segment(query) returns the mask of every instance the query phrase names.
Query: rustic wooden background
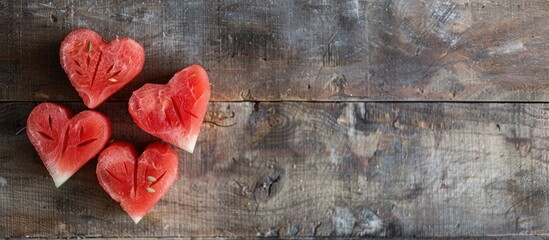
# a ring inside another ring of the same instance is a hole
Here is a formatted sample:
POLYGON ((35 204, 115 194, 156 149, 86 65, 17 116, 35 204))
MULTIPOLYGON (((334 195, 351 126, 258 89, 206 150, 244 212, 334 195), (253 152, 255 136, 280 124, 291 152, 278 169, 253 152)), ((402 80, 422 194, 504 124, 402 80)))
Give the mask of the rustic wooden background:
POLYGON ((326 1, 69 1, 6 1, 0 1, 0 237, 103 237, 382 236, 420 237, 441 236, 501 236, 549 233, 549 21, 549 2, 532 0, 326 1), (177 70, 195 63, 207 68, 212 85, 211 102, 194 155, 181 151, 180 178, 169 192, 137 226, 99 186, 95 174, 94 159, 57 190, 23 130, 28 113, 42 101, 61 102, 76 111, 85 109, 61 68, 58 55, 60 41, 75 28, 92 28, 109 40, 118 36, 131 37, 143 45, 146 52, 145 69, 138 78, 99 108, 113 120, 113 138, 134 141, 140 146, 156 139, 136 128, 127 112, 127 101, 132 91, 149 82, 166 83, 177 70))

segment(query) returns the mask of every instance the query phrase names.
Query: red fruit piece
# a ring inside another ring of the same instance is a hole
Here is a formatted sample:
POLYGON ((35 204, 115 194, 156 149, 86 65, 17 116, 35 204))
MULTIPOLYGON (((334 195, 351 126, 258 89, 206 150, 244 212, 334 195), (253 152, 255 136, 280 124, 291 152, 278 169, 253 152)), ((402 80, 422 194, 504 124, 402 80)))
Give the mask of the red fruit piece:
POLYGON ((68 76, 71 83, 76 89, 83 100, 85 105, 92 109, 98 106, 102 103, 109 97, 133 80, 142 70, 144 63, 145 56, 143 47, 138 43, 128 38, 122 38, 114 40, 107 44, 96 32, 88 29, 77 29, 68 34, 61 44, 60 53, 61 65, 68 76))
POLYGON ((135 223, 138 223, 144 216, 159 200, 170 188, 177 178, 178 166, 179 158, 177 152, 172 149, 167 145, 158 142, 149 144, 139 158, 135 149, 131 143, 120 141, 116 141, 110 145, 100 154, 96 172, 100 184, 105 190, 115 201, 120 202, 121 207, 128 213, 135 223))
POLYGON ((87 162, 101 152, 101 151, 109 140, 111 135, 111 127, 110 120, 101 113, 91 110, 82 111, 74 117, 69 109, 61 105, 50 103, 42 103, 35 107, 31 112, 27 120, 27 134, 54 181, 56 187, 59 187, 87 162))
POLYGON ((176 73, 166 85, 154 84, 146 84, 138 90, 134 91, 129 101, 129 112, 137 125, 146 132, 191 153, 193 152, 206 111, 210 95, 210 85, 206 71, 201 67, 197 65, 193 65, 176 73))

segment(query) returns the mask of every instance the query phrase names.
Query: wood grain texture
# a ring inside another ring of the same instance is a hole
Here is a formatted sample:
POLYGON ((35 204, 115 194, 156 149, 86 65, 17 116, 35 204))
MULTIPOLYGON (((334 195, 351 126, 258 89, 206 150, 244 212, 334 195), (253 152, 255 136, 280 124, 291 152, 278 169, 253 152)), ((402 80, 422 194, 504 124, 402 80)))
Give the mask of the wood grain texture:
POLYGON ((60 42, 69 31, 78 28, 93 28, 108 40, 121 36, 134 38, 145 47, 147 57, 144 70, 137 80, 111 99, 115 101, 126 100, 134 90, 147 82, 165 83, 178 70, 195 63, 203 65, 209 72, 213 84, 212 101, 268 100, 336 100, 357 101, 380 100, 511 101, 547 101, 549 94, 548 75, 549 7, 546 1, 469 0, 395 1, 360 0, 350 1, 150 1, 21 1, 7 0, 0 4, 0 101, 33 101, 40 100, 79 101, 78 97, 60 67, 58 53, 60 42))
MULTIPOLYGON (((404 103, 211 103, 194 155, 181 151, 180 178, 169 192, 137 226, 100 187, 95 176, 95 159, 89 163, 60 188, 56 189, 25 134, 15 134, 25 125, 26 117, 35 103, 0 103, 1 144, 0 150, 0 237, 38 236, 43 237, 117 237, 310 236, 465 236, 527 234, 547 234, 549 206, 548 182, 549 104, 510 104, 404 103)), ((99 109, 113 119, 113 138, 136 141, 141 148, 154 139, 138 129, 132 122, 123 103, 107 103, 99 109)), ((75 110, 84 109, 82 104, 69 104, 75 110)))
POLYGON ((546 1, 478 0, 389 1, 375 0, 323 1, 119 1, 109 0, 87 1, 0 1, 0 237, 158 237, 341 236, 389 236, 394 237, 547 235, 549 207, 549 141, 549 86, 546 80, 549 75, 549 5, 546 1), (98 109, 113 119, 113 138, 135 142, 140 148, 156 139, 136 128, 127 111, 127 100, 133 91, 147 82, 166 83, 177 70, 196 63, 207 68, 212 85, 212 99, 194 155, 181 151, 180 178, 165 197, 137 226, 100 187, 95 176, 95 159, 57 190, 23 131, 28 114, 39 101, 63 102, 78 112, 85 109, 59 64, 59 44, 66 34, 77 28, 92 28, 108 40, 129 36, 144 45, 147 57, 144 70, 137 79, 98 109), (541 102, 537 103, 482 103, 478 101, 503 102, 541 102))

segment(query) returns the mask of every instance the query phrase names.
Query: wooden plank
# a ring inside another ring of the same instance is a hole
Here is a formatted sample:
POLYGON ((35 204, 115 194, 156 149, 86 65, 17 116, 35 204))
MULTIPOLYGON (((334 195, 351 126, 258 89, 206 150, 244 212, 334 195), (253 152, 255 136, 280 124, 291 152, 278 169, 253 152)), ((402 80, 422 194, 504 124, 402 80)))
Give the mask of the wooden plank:
POLYGON ((281 2, 231 1, 113 1, 10 1, 0 3, 0 94, 1 101, 79 100, 59 65, 58 49, 61 41, 68 32, 77 28, 93 28, 109 40, 121 36, 133 37, 145 47, 147 58, 144 71, 137 80, 111 99, 115 101, 126 100, 134 90, 147 82, 165 83, 177 70, 194 63, 202 64, 209 71, 213 85, 212 101, 264 100, 345 100, 350 101, 385 100, 508 101, 549 101, 549 88, 545 77, 549 74, 548 21, 549 7, 546 1, 469 0, 399 1, 360 0, 354 1, 287 1, 281 2))
MULTIPOLYGON (((96 181, 94 159, 57 190, 24 133, 16 135, 25 124, 26 118, 35 103, 0 103, 0 237, 38 236, 43 237, 171 237, 254 236, 258 235, 299 236, 469 236, 521 234, 548 234, 549 195, 547 191, 549 162, 549 104, 376 103, 211 103, 194 155, 181 151, 180 178, 169 192, 137 226, 104 192, 96 181)), ((113 119, 113 138, 136 141, 140 147, 155 139, 140 131, 132 122, 123 103, 107 103, 99 109, 113 119)), ((69 104, 74 109, 84 109, 82 104, 69 104)))

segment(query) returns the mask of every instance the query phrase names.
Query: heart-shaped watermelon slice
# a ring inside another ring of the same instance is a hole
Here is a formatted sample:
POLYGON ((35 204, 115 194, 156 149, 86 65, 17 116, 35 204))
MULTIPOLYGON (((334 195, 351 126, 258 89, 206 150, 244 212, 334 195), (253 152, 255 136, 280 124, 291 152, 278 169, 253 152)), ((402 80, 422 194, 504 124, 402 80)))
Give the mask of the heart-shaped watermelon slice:
POLYGON ((142 71, 145 58, 144 49, 140 44, 128 38, 122 38, 114 40, 107 44, 100 35, 93 31, 88 29, 77 29, 68 34, 61 44, 60 53, 61 66, 65 71, 68 76, 71 83, 75 88, 83 100, 85 105, 92 109, 97 107, 108 98, 130 82, 142 71))
POLYGON ((101 152, 101 151, 109 140, 111 135, 111 127, 110 120, 104 115, 98 112, 92 110, 88 110, 81 112, 74 117, 68 108, 54 103, 41 103, 32 110, 27 120, 27 134, 54 181, 56 187, 59 187, 67 180, 87 162, 101 152))
POLYGON ((96 173, 100 184, 105 190, 115 201, 120 202, 121 206, 137 224, 171 187, 174 182, 177 178, 179 158, 177 152, 170 148, 168 145, 157 142, 149 144, 139 158, 133 145, 127 142, 119 141, 115 141, 102 152, 99 157, 96 173))
POLYGON ((156 84, 147 84, 132 93, 129 102, 129 112, 137 125, 146 132, 191 153, 193 152, 204 117, 207 110, 207 106, 210 96, 210 85, 206 71, 201 67, 197 65, 192 65, 176 73, 166 85, 156 84))

